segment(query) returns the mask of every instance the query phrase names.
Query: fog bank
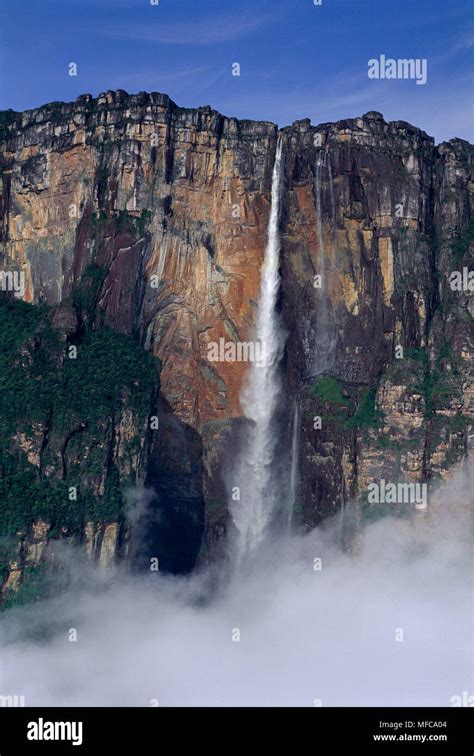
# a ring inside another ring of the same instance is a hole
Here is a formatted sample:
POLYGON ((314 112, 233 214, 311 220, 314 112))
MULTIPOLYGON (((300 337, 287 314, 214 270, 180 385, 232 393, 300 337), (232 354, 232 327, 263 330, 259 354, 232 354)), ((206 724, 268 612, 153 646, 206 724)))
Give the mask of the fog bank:
POLYGON ((474 691, 472 675, 472 569, 469 513, 445 506, 445 513, 433 518, 417 513, 412 520, 385 519, 368 527, 360 540, 356 555, 343 554, 338 544, 338 526, 268 544, 259 551, 258 559, 216 597, 208 598, 206 574, 184 579, 159 576, 131 577, 122 572, 106 577, 89 568, 85 587, 75 587, 65 596, 30 609, 19 609, 6 614, 0 624, 0 693, 25 695, 27 705, 149 706, 158 699, 160 706, 313 706, 320 701, 323 706, 450 706, 451 697, 474 691), (77 642, 69 641, 69 629, 77 629, 77 642))

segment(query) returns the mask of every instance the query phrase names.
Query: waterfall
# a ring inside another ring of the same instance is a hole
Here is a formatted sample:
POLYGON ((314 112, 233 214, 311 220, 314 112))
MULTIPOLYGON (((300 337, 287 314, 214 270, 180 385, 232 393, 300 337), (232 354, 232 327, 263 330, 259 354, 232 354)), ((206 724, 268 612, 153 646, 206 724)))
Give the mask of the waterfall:
POLYGON ((319 152, 317 156, 316 163, 315 185, 316 205, 316 212, 317 230, 318 242, 321 258, 322 260, 324 253, 324 247, 322 225, 322 211, 321 188, 322 171, 324 160, 323 153, 319 152))
POLYGON ((299 459, 299 427, 300 423, 299 416, 299 409, 298 402, 295 400, 293 420, 292 439, 291 465, 290 482, 288 508, 288 527, 291 527, 294 508, 298 493, 299 459))
POLYGON ((341 542, 343 538, 344 528, 345 503, 344 486, 344 481, 342 484, 340 496, 340 518, 339 522, 340 534, 341 542))
POLYGON ((329 151, 326 146, 326 155, 327 161, 330 193, 331 209, 331 221, 332 227, 331 229, 332 235, 331 268, 333 271, 335 267, 336 232, 336 212, 334 190, 331 159, 329 151))
POLYGON ((322 178, 323 168, 327 169, 330 198, 331 208, 331 236, 332 240, 331 259, 331 269, 334 268, 334 256, 336 241, 336 212, 331 160, 330 153, 326 144, 324 151, 319 152, 316 159, 315 186, 317 231, 318 243, 322 260, 325 252, 323 234, 322 205, 322 178))
POLYGON ((316 208, 316 223, 318 246, 318 260, 316 271, 322 278, 322 284, 317 293, 318 299, 317 320, 313 325, 313 338, 312 349, 314 356, 311 372, 314 377, 330 370, 333 366, 335 349, 337 341, 337 334, 331 318, 330 307, 330 302, 328 298, 328 278, 335 269, 336 229, 336 211, 331 160, 327 144, 324 149, 317 152, 314 179, 314 192, 316 208), (330 248, 326 249, 324 241, 323 216, 323 195, 322 182, 324 169, 326 169, 329 187, 329 192, 331 215, 331 237, 330 248))
POLYGON ((254 361, 250 367, 248 380, 241 397, 241 405, 249 424, 246 442, 238 461, 235 483, 239 493, 238 501, 232 500, 230 507, 233 520, 237 530, 236 555, 238 564, 248 554, 252 553, 264 540, 274 520, 278 507, 279 493, 274 476, 274 461, 277 438, 274 422, 280 391, 280 383, 278 370, 283 348, 282 328, 275 308, 280 284, 279 266, 280 244, 279 230, 282 156, 282 142, 279 136, 273 170, 271 193, 271 209, 265 255, 261 273, 259 302, 255 332, 255 340, 261 344, 265 358, 262 365, 254 361))

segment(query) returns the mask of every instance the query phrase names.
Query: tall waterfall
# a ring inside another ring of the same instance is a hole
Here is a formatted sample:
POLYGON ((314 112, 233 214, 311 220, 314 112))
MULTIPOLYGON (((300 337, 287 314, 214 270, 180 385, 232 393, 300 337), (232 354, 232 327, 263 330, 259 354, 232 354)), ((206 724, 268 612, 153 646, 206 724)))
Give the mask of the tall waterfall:
POLYGON ((324 251, 323 232, 322 223, 322 200, 321 196, 322 192, 321 187, 322 175, 322 171, 324 163, 324 158, 326 153, 319 152, 316 161, 316 169, 314 182, 315 184, 316 210, 317 232, 319 249, 322 258, 324 251))
POLYGON ((292 437, 291 464, 290 482, 289 493, 289 498, 287 510, 287 518, 288 526, 291 526, 294 507, 297 499, 298 491, 299 461, 299 445, 300 427, 299 408, 298 401, 295 400, 293 420, 292 437))
POLYGON ((332 241, 331 264, 331 269, 334 269, 335 265, 336 231, 336 212, 333 180, 331 158, 329 151, 326 146, 326 153, 328 168, 328 172, 331 207, 331 221, 332 241))
POLYGON ((316 159, 316 168, 314 181, 316 201, 316 214, 318 243, 320 251, 322 257, 324 257, 325 249, 323 235, 322 198, 322 177, 324 168, 327 168, 331 208, 331 225, 332 249, 329 250, 331 257, 331 270, 335 265, 334 254, 336 241, 335 237, 336 233, 336 214, 334 190, 331 159, 330 153, 326 144, 325 150, 319 152, 316 159))
POLYGON ((275 518, 278 508, 279 492, 273 475, 275 471, 273 465, 277 440, 277 436, 274 426, 275 411, 278 403, 280 388, 278 369, 284 342, 281 325, 275 309, 280 282, 279 268, 280 242, 279 230, 282 156, 282 142, 279 136, 273 170, 271 194, 271 209, 265 255, 261 273, 260 292, 255 334, 255 340, 261 344, 265 357, 263 364, 253 363, 250 369, 248 380, 241 397, 241 405, 246 418, 250 421, 247 439, 238 462, 234 484, 239 490, 240 500, 231 502, 231 513, 237 529, 236 557, 238 562, 251 553, 263 542, 275 518))
POLYGON ((313 336, 312 351, 314 355, 311 373, 314 377, 330 370, 333 365, 337 336, 330 312, 330 302, 328 298, 328 278, 334 270, 335 266, 336 244, 336 211, 333 180, 331 159, 329 150, 327 145, 317 153, 314 177, 314 192, 316 208, 316 225, 318 245, 318 258, 316 272, 322 279, 322 284, 317 293, 318 298, 317 319, 313 325, 313 336), (327 204, 323 202, 323 176, 325 180, 325 186, 329 186, 330 211, 330 234, 324 232, 327 227, 327 218, 323 220, 323 205, 327 204), (329 244, 325 244, 325 240, 329 237, 329 244))

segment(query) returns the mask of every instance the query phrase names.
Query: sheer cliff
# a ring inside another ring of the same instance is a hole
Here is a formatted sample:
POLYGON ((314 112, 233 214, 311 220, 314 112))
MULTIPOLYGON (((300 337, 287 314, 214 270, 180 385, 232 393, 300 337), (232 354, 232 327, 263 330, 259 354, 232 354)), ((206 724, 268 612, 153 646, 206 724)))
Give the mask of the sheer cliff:
POLYGON ((131 555, 133 536, 126 510, 126 492, 137 484, 151 490, 145 555, 158 556, 164 569, 182 571, 207 558, 228 527, 228 477, 242 416, 239 399, 249 363, 242 359, 209 360, 210 345, 248 343, 252 338, 270 211, 271 180, 278 134, 282 136, 284 168, 281 203, 281 290, 278 304, 285 332, 280 451, 282 468, 293 468, 294 524, 309 528, 338 511, 351 512, 347 527, 375 513, 367 503, 367 487, 376 480, 437 482, 467 460, 473 411, 472 364, 472 146, 458 138, 437 146, 427 134, 404 122, 386 122, 379 113, 313 127, 306 119, 279 131, 274 124, 228 119, 209 108, 180 109, 166 95, 116 91, 20 113, 0 112, 0 268, 22 283, 14 301, 7 291, 2 306, 4 372, 17 376, 15 386, 2 382, 2 499, 0 503, 4 595, 18 588, 28 569, 34 572, 61 541, 83 543, 89 556, 106 564, 131 555), (15 388, 23 385, 28 399, 20 401, 15 388), (77 488, 77 501, 68 497, 70 488, 77 488))

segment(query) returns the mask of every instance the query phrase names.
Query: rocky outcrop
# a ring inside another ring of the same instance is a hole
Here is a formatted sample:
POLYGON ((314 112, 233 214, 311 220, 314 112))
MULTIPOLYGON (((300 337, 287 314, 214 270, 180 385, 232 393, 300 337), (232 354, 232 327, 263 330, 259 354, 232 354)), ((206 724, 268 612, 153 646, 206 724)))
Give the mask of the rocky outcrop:
MULTIPOLYGON (((24 274, 23 300, 51 305, 63 320, 64 339, 69 341, 67 319, 77 317, 79 328, 99 332, 104 326, 129 337, 161 361, 160 430, 152 435, 144 479, 157 493, 149 552, 159 552, 169 570, 186 569, 225 533, 227 516, 226 470, 232 465, 233 439, 241 417, 239 398, 248 365, 244 360, 210 361, 209 345, 251 340, 270 210, 271 176, 278 133, 276 125, 225 118, 209 108, 180 109, 166 95, 116 91, 93 98, 87 95, 70 104, 55 103, 29 112, 0 114, 0 241, 4 268, 24 274)), ((282 467, 289 466, 294 400, 300 405, 299 468, 295 514, 307 528, 353 501, 363 515, 367 485, 381 478, 435 481, 467 456, 472 415, 472 292, 452 288, 451 273, 469 268, 472 237, 472 146, 456 138, 437 147, 425 133, 404 122, 387 123, 374 111, 360 118, 314 126, 306 119, 281 130, 285 164, 282 201, 281 312, 288 335, 283 367, 286 411, 282 413, 282 467)), ((38 466, 40 427, 16 430, 15 441, 32 467, 38 466)), ((112 531, 108 529, 104 547, 97 546, 94 527, 85 521, 87 548, 110 562, 112 531)), ((117 428, 123 444, 139 433, 125 412, 117 428)), ((78 456, 84 448, 79 431, 70 428, 78 456)), ((96 481, 96 496, 104 491, 104 482, 96 481)), ((137 468, 137 460, 128 463, 128 474, 137 468)))

